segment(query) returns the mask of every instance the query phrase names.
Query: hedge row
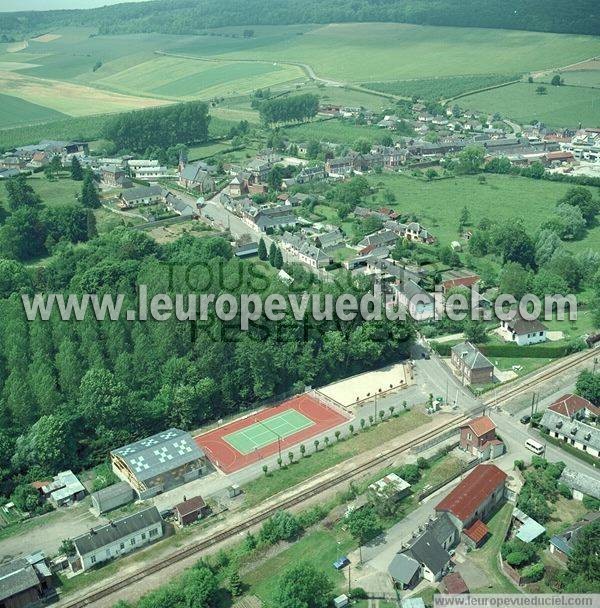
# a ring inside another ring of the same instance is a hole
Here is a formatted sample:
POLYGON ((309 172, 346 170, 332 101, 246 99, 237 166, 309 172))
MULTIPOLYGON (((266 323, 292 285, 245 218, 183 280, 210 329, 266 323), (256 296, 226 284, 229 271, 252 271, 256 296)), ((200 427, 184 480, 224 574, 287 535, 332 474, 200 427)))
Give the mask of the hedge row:
MULTIPOLYGON (((505 357, 520 358, 524 357, 533 358, 560 358, 568 355, 580 349, 578 345, 570 343, 556 346, 530 345, 525 347, 510 343, 505 344, 480 344, 476 346, 482 353, 488 357, 505 357)), ((450 356, 452 344, 447 343, 431 342, 431 346, 440 356, 450 356)))

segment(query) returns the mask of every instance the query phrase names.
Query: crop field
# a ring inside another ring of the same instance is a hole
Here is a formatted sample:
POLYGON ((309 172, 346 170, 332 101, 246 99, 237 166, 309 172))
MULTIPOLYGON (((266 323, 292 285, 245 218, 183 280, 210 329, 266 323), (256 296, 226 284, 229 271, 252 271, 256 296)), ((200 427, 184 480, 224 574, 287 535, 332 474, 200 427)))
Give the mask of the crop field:
POLYGON ((450 76, 446 77, 365 83, 366 87, 381 92, 408 97, 417 96, 429 100, 445 99, 484 88, 520 79, 520 74, 489 74, 483 75, 450 76))
MULTIPOLYGON (((432 232, 445 245, 458 238, 459 217, 464 205, 469 208, 472 223, 476 225, 483 217, 498 221, 514 217, 522 218, 528 230, 533 232, 540 227, 540 219, 547 216, 570 185, 561 183, 510 176, 496 175, 486 175, 486 183, 480 184, 476 177, 469 176, 437 180, 426 182, 406 176, 386 173, 369 178, 372 184, 390 190, 396 197, 395 203, 385 203, 402 213, 414 213, 422 224, 432 232)), ((586 238, 573 244, 578 250, 598 246, 594 229, 588 233, 586 238)), ((594 196, 598 196, 598 188, 592 188, 594 196)))
MULTIPOLYGON (((410 95, 424 88, 429 95, 454 94, 513 77, 518 73, 547 70, 584 60, 600 53, 600 40, 593 37, 513 31, 377 23, 286 26, 255 26, 253 38, 244 38, 241 28, 220 28, 202 36, 139 34, 100 36, 92 29, 70 27, 46 33, 21 45, 0 44, 0 86, 3 93, 70 116, 107 113, 154 105, 170 100, 207 99, 245 95, 258 88, 293 89, 304 84, 310 71, 334 82, 369 83, 383 91, 410 95)), ((319 89, 325 101, 384 109, 388 104, 384 98, 367 92, 329 86, 319 89)), ((58 118, 30 107, 0 118, 0 128, 58 118)), ((232 120, 255 118, 246 107, 221 107, 216 115, 232 120)), ((547 112, 552 120, 563 115, 557 98, 547 112)), ((588 102, 587 98, 580 101, 581 108, 588 102)), ((581 110, 584 119, 591 115, 581 110)), ((595 76, 577 76, 593 80, 595 76)))
POLYGON ((374 126, 362 125, 357 125, 337 119, 327 119, 323 120, 317 120, 292 127, 286 127, 285 132, 286 136, 292 140, 298 142, 302 142, 311 140, 324 141, 349 145, 363 138, 374 142, 379 140, 385 135, 390 135, 389 131, 374 126))
POLYGON ((20 125, 24 123, 46 122, 66 117, 62 113, 34 103, 28 102, 13 96, 0 94, 0 105, 2 109, 0 119, 2 126, 10 127, 20 125))
POLYGON ((537 84, 519 83, 490 91, 481 92, 461 98, 461 105, 482 111, 497 112, 523 123, 530 123, 536 119, 552 127, 568 127, 577 128, 580 122, 587 127, 600 126, 600 96, 597 90, 590 88, 565 86, 557 87, 548 85, 546 95, 540 95, 536 93, 537 84))
POLYGON ((365 23, 359 24, 334 24, 309 28, 254 27, 255 35, 254 39, 200 37, 176 46, 177 51, 200 56, 219 55, 225 57, 232 57, 302 62, 310 65, 319 76, 350 82, 362 82, 443 76, 487 74, 511 74, 570 64, 598 54, 600 50, 600 40, 592 37, 487 29, 421 26, 403 24, 365 23))

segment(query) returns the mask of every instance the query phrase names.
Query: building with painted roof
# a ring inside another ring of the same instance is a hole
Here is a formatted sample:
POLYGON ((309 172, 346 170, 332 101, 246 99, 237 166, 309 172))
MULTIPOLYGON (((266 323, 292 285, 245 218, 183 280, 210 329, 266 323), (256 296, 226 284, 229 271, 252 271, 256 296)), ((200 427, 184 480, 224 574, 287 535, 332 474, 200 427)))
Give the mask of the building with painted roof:
POLYGON ((478 520, 485 520, 490 517, 505 497, 505 487, 507 475, 494 464, 479 464, 469 475, 436 506, 436 512, 441 513, 446 511, 459 530, 469 528, 478 520))
POLYGON ((72 539, 76 554, 75 558, 70 561, 72 571, 78 573, 89 569, 100 563, 119 557, 157 540, 163 536, 163 521, 157 508, 153 506, 93 529, 86 533, 72 539))
POLYGON ((198 446, 189 433, 179 429, 172 428, 110 452, 112 467, 116 475, 131 486, 140 499, 146 499, 200 477, 208 468, 208 461, 202 449, 198 446))

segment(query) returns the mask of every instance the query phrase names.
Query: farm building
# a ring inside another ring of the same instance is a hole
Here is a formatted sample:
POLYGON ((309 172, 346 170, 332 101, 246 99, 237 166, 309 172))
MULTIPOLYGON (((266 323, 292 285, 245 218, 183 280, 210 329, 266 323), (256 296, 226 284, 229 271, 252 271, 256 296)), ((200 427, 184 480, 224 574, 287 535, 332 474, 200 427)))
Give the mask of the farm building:
POLYGON ((133 208, 142 205, 149 205, 164 201, 165 194, 160 186, 140 186, 127 189, 120 193, 119 198, 119 205, 123 208, 133 208))
POLYGON ((163 536, 163 521, 156 507, 150 507, 94 529, 73 539, 76 556, 71 562, 71 568, 73 572, 81 572, 87 570, 95 565, 118 557, 157 540, 163 536))
POLYGON ((43 553, 38 553, 15 559, 0 566, 0 607, 5 608, 22 608, 38 606, 46 601, 56 597, 56 593, 52 585, 52 575, 43 553))
POLYGON ((451 573, 446 575, 442 580, 441 585, 441 589, 442 593, 449 594, 469 594, 469 589, 460 573, 456 572, 451 573))
MULTIPOLYGON (((490 516, 498 505, 505 498, 505 486, 507 475, 494 464, 479 464, 469 475, 436 506, 436 512, 441 513, 446 512, 459 530, 470 529, 475 522, 485 519, 490 516)), ((478 531, 472 529, 473 536, 478 531)))
POLYGON ((86 492, 85 488, 71 470, 68 470, 57 474, 53 479, 53 481, 41 487, 42 494, 49 500, 57 506, 64 506, 69 505, 82 499, 86 492))
POLYGON ((451 347, 451 363, 455 371, 463 381, 465 383, 470 385, 481 384, 488 384, 494 381, 494 366, 474 345, 467 341, 451 347))
POLYGON ((92 508, 99 514, 105 513, 109 511, 132 502, 136 496, 132 488, 126 481, 122 481, 91 494, 92 508))
POLYGON ((182 430, 172 428, 118 449, 110 453, 113 471, 131 486, 140 499, 145 499, 197 478, 205 472, 208 462, 203 452, 188 433, 182 430))

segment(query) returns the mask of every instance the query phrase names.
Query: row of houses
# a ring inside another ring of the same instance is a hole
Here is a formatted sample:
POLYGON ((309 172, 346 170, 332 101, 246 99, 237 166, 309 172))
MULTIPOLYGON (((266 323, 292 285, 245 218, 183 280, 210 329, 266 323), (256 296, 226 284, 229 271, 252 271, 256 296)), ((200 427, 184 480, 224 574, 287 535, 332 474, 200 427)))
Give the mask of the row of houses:
POLYGON ((312 268, 323 268, 331 264, 333 260, 330 254, 314 241, 307 238, 300 234, 293 234, 286 231, 281 238, 281 245, 283 250, 291 254, 302 263, 312 268))

